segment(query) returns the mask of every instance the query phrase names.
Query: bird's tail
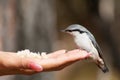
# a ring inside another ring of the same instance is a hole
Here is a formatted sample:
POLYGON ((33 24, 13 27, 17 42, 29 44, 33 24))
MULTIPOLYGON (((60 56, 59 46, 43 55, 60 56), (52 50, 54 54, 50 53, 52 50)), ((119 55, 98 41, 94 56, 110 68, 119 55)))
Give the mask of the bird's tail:
POLYGON ((96 65, 105 73, 109 72, 109 70, 105 63, 103 64, 100 63, 96 65))

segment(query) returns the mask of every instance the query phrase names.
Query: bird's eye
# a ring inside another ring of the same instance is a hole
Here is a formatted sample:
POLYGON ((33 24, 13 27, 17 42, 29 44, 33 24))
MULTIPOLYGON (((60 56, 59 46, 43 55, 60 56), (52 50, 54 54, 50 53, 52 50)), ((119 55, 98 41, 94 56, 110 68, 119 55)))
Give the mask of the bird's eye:
POLYGON ((83 33, 86 31, 82 31, 78 29, 73 30, 71 31, 76 31, 82 34, 83 33))
POLYGON ((79 31, 80 33, 84 33, 84 31, 79 31))

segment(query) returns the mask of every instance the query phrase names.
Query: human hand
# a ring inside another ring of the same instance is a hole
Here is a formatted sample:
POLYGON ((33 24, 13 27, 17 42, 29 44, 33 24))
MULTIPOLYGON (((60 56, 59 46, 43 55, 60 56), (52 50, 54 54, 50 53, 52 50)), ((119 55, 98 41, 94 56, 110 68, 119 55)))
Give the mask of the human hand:
POLYGON ((47 54, 45 58, 40 57, 36 58, 31 56, 32 57, 21 57, 16 54, 9 52, 0 52, 1 56, 0 57, 0 75, 4 75, 19 74, 32 74, 40 72, 49 71, 53 71, 60 70, 69 65, 77 61, 85 59, 87 57, 89 57, 89 53, 85 52, 87 51, 83 51, 81 50, 78 49, 74 50, 66 52, 66 50, 61 50, 48 54, 47 54))

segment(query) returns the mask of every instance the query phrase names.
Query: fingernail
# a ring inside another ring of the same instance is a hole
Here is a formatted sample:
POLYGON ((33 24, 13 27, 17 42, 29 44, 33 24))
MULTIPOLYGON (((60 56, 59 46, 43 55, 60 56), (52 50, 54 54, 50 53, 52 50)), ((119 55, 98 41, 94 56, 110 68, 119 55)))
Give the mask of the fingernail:
POLYGON ((40 72, 43 71, 43 67, 40 65, 36 63, 32 62, 29 64, 29 67, 33 70, 40 72))

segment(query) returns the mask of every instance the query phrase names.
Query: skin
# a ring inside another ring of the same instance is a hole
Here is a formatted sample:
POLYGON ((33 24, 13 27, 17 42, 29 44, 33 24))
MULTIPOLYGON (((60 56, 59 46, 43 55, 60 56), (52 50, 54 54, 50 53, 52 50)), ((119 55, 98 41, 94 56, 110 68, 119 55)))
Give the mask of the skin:
POLYGON ((87 51, 78 50, 80 49, 76 49, 74 50, 68 51, 64 50, 60 50, 50 53, 52 54, 45 55, 48 57, 46 58, 37 58, 29 57, 23 58, 12 52, 0 52, 0 75, 6 75, 19 74, 23 74, 28 75, 37 73, 41 72, 50 71, 55 71, 60 70, 67 66, 72 64, 77 61, 82 60, 88 57, 89 57, 89 53, 85 52, 87 51))

